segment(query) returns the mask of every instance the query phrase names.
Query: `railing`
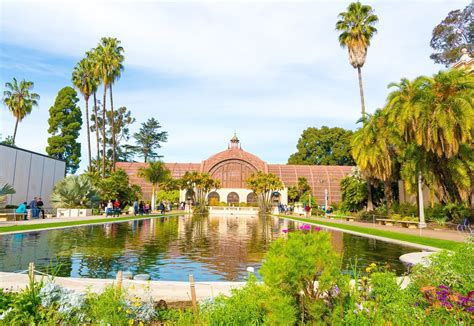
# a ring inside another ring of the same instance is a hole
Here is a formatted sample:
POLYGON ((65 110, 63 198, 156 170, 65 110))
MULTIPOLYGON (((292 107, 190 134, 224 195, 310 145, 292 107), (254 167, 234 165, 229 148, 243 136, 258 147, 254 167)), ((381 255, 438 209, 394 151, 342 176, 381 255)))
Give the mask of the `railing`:
POLYGON ((233 215, 257 215, 259 211, 259 207, 242 207, 238 206, 234 207, 230 206, 210 206, 209 208, 209 212, 212 213, 216 214, 233 215))

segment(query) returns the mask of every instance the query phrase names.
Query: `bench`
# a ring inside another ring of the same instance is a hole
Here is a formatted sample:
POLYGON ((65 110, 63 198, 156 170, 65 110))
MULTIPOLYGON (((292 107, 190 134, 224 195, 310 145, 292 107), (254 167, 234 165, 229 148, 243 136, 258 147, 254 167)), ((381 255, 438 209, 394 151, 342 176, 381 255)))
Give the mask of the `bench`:
POLYGON ((398 221, 391 219, 376 219, 376 220, 379 225, 383 225, 392 226, 398 221))
POLYGON ((419 224, 419 222, 415 221, 397 221, 397 223, 400 223, 402 227, 405 227, 411 229, 417 229, 419 224))
POLYGON ((345 220, 349 222, 354 222, 355 218, 351 216, 347 216, 346 215, 345 220))
POLYGON ((25 219, 26 214, 16 213, 0 213, 0 221, 20 221, 25 219))

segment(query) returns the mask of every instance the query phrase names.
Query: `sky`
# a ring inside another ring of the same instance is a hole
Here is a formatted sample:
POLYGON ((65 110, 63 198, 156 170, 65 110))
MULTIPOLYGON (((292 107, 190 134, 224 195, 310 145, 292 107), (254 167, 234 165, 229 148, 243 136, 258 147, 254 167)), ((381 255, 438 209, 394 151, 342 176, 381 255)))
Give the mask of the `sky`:
MULTIPOLYGON (((19 124, 16 145, 43 154, 47 145, 49 111, 60 88, 71 85, 71 72, 76 63, 105 36, 119 38, 125 50, 124 70, 121 77, 114 85, 114 107, 127 106, 137 121, 131 128, 133 132, 139 129, 141 123, 152 117, 157 119, 170 136, 160 152, 166 162, 199 162, 226 148, 235 131, 244 149, 257 155, 269 163, 286 163, 304 129, 324 125, 355 130, 361 113, 357 73, 348 62, 347 50, 340 48, 334 26, 339 13, 345 10, 350 1, 304 1, 272 2, 266 1, 220 2, 98 1, 21 1, 0 0, 0 89, 14 77, 35 82, 34 91, 41 96, 38 107, 19 124)), ((429 45, 433 28, 452 10, 464 8, 470 0, 422 1, 363 1, 372 6, 380 21, 368 52, 367 60, 362 70, 367 112, 372 112, 383 106, 388 93, 387 85, 403 77, 412 78, 421 75, 430 75, 444 68, 428 58, 432 51, 429 45)), ((0 133, 3 138, 13 134, 15 120, 5 106, 0 105, 0 133)), ((87 154, 86 133, 82 131, 79 140, 82 145, 81 171, 86 168, 87 154)), ((79 105, 84 108, 82 97, 79 105)))

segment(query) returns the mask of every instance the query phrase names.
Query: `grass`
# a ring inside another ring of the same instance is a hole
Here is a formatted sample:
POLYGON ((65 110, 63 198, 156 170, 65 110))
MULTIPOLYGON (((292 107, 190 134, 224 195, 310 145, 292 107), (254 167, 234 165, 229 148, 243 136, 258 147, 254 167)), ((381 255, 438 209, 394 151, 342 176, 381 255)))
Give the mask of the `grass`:
POLYGON ((390 231, 380 230, 366 227, 351 225, 322 221, 315 219, 310 219, 290 216, 282 215, 277 215, 280 217, 287 218, 304 222, 312 223, 321 225, 326 226, 334 227, 343 230, 347 230, 366 234, 376 236, 417 244, 429 246, 441 249, 445 249, 452 250, 461 243, 452 241, 408 234, 390 231))
MULTIPOLYGON (((54 228, 68 227, 85 225, 101 223, 114 223, 124 221, 137 220, 163 216, 163 215, 145 215, 141 216, 133 216, 114 218, 101 218, 88 220, 78 221, 74 221, 56 222, 25 225, 16 225, 10 226, 0 227, 0 234, 10 232, 23 232, 54 228)), ((171 212, 164 215, 165 216, 172 216, 181 215, 185 213, 175 213, 171 212)))

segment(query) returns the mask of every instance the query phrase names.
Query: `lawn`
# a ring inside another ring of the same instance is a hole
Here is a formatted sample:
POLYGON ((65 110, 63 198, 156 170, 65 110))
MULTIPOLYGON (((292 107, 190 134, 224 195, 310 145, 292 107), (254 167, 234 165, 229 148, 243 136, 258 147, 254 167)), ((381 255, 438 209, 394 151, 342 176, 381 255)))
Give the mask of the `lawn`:
MULTIPOLYGON (((164 215, 145 215, 141 216, 132 216, 116 218, 101 218, 89 220, 80 221, 76 221, 54 222, 49 223, 17 225, 11 226, 0 227, 0 234, 10 232, 25 231, 30 231, 54 228, 69 227, 85 225, 101 223, 114 223, 124 221, 136 220, 145 219, 163 216, 164 215)), ((179 213, 174 212, 165 214, 165 216, 173 216, 182 215, 185 213, 179 213)))
POLYGON ((347 230, 366 234, 376 236, 418 244, 423 245, 434 247, 436 248, 452 250, 452 249, 461 243, 453 241, 431 238, 427 237, 390 231, 381 230, 365 227, 335 223, 317 220, 315 219, 309 219, 291 216, 276 215, 280 217, 287 218, 304 222, 312 223, 337 228, 343 230, 347 230))

